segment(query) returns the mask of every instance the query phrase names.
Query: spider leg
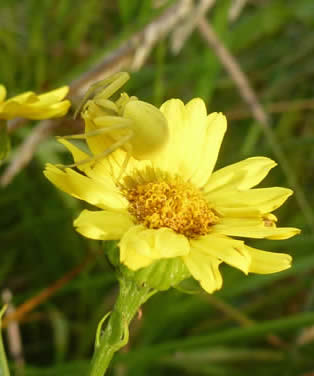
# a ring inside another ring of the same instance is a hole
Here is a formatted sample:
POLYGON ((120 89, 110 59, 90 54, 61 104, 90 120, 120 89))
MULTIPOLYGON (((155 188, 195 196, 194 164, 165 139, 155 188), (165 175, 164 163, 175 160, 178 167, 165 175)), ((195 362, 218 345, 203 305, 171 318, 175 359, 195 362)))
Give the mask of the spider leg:
POLYGON ((111 76, 92 85, 90 87, 84 96, 77 108, 74 114, 74 118, 76 118, 78 113, 79 113, 83 106, 91 96, 98 89, 105 87, 101 92, 101 99, 107 99, 111 96, 125 84, 129 79, 129 74, 125 72, 120 72, 111 76))
POLYGON ((116 183, 118 183, 126 169, 128 163, 132 154, 132 146, 130 143, 126 148, 126 155, 120 170, 120 172, 117 179, 116 178, 116 183))
POLYGON ((108 127, 118 125, 122 125, 127 128, 131 128, 133 123, 134 122, 130 119, 124 117, 116 116, 101 116, 94 118, 93 121, 97 126, 108 127))
POLYGON ((133 132, 134 131, 130 130, 129 134, 122 137, 118 141, 114 143, 102 153, 99 154, 76 162, 72 164, 68 165, 64 165, 60 164, 56 165, 58 167, 63 169, 66 168, 71 168, 79 166, 85 164, 97 161, 105 158, 112 153, 129 141, 132 137, 133 136, 133 132))
POLYGON ((95 104, 99 106, 102 109, 108 111, 110 111, 117 114, 119 113, 119 109, 115 102, 114 102, 110 100, 101 98, 96 98, 96 96, 93 100, 95 104))
POLYGON ((125 106, 129 101, 137 100, 139 99, 135 96, 133 96, 129 97, 127 93, 123 92, 124 93, 121 93, 119 98, 115 101, 115 105, 116 104, 118 108, 124 108, 125 106))
POLYGON ((113 131, 119 129, 123 129, 128 128, 128 126, 123 124, 116 124, 118 125, 113 125, 109 127, 102 128, 93 130, 82 134, 77 134, 62 136, 56 138, 60 139, 86 139, 89 137, 97 136, 112 132, 113 131))

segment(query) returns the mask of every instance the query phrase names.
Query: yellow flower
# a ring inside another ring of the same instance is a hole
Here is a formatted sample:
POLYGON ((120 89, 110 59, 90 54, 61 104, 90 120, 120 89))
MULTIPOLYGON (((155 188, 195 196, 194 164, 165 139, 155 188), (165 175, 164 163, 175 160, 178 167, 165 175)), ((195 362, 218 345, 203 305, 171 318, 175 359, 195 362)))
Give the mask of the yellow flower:
MULTIPOLYGON (((222 114, 214 113, 208 115, 202 99, 195 99, 184 105, 180 100, 174 99, 166 102, 160 107, 167 120, 169 128, 169 143, 150 160, 140 161, 131 158, 122 179, 117 183, 122 164, 125 159, 125 153, 121 148, 105 159, 91 163, 78 165, 81 173, 69 168, 63 170, 48 164, 45 173, 46 177, 63 191, 101 209, 97 211, 84 210, 74 222, 77 231, 88 238, 103 240, 119 240, 120 261, 133 271, 146 267, 161 259, 181 258, 191 274, 209 294, 222 287, 222 281, 219 265, 224 262, 247 273, 251 272, 264 274, 278 272, 290 267, 291 257, 287 254, 267 252, 249 247, 242 241, 231 237, 279 239, 286 239, 300 233, 297 228, 276 228, 276 218, 271 212, 280 207, 293 192, 289 189, 277 187, 269 188, 254 188, 277 163, 265 157, 252 157, 213 172, 222 140, 226 129, 226 119, 222 114)), ((92 153, 97 156, 104 150, 103 136, 87 137, 88 145, 92 153)), ((62 143, 72 152, 75 161, 86 159, 87 155, 64 139, 62 143)), ((86 132, 94 128, 86 121, 86 132)))
POLYGON ((69 100, 63 100, 67 94, 69 90, 67 86, 39 95, 32 92, 26 92, 24 93, 6 100, 6 90, 4 86, 0 84, 0 119, 9 120, 15 117, 22 117, 34 120, 38 120, 52 118, 61 117, 66 114, 71 104, 69 100))

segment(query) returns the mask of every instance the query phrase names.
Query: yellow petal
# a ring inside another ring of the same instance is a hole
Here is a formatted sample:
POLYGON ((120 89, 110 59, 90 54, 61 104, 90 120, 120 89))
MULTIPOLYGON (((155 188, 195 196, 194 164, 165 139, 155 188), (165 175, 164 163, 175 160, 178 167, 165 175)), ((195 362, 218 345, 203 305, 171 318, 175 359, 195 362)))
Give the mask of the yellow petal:
POLYGON ((0 84, 0 104, 4 101, 6 97, 6 92, 7 94, 5 86, 0 84))
POLYGON ((280 240, 281 239, 287 239, 300 233, 300 230, 296 228, 280 228, 267 226, 262 218, 233 218, 227 217, 221 219, 219 223, 213 227, 213 233, 217 233, 232 236, 246 237, 253 238, 264 238, 280 240))
POLYGON ((25 104, 18 103, 17 101, 12 101, 11 99, 1 104, 0 118, 3 119, 9 120, 15 117, 22 117, 22 106, 25 106, 25 104))
POLYGON ((212 294, 215 290, 219 290, 222 286, 222 278, 219 270, 219 266, 221 262, 216 258, 197 249, 192 249, 188 255, 183 257, 183 259, 188 269, 194 278, 200 282, 200 284, 205 291, 212 294))
POLYGON ((128 247, 128 251, 127 255, 122 259, 120 256, 120 261, 130 269, 134 271, 135 271, 148 266, 152 264, 155 260, 152 259, 148 257, 143 254, 141 254, 140 250, 145 249, 146 245, 144 241, 138 240, 135 243, 134 239, 131 241, 128 240, 122 244, 124 250, 126 246, 128 247))
POLYGON ((49 105, 47 105, 38 101, 38 97, 30 92, 21 95, 13 98, 3 103, 1 107, 1 118, 4 118, 8 120, 17 117, 22 117, 33 120, 40 120, 50 118, 60 117, 64 116, 67 112, 71 104, 70 101, 67 100, 49 105))
POLYGON ((207 118, 207 113, 205 103, 199 98, 195 98, 186 104, 183 113, 183 118, 181 121, 181 127, 177 130, 178 134, 174 135, 177 139, 180 138, 180 143, 178 146, 178 153, 180 150, 180 155, 178 161, 177 160, 178 171, 185 180, 189 180, 193 175, 197 174, 200 167, 200 163, 202 163, 204 145, 207 140, 207 133, 208 129, 207 118))
MULTIPOLYGON (((227 123, 226 119, 224 115, 220 113, 211 113, 207 118, 207 130, 200 149, 200 160, 194 160, 194 155, 189 153, 188 145, 186 152, 189 157, 196 168, 194 175, 190 179, 196 186, 201 187, 207 182, 214 168, 216 163, 223 138, 227 128, 227 123)), ((193 129, 194 123, 189 126, 193 129)))
POLYGON ((169 130, 169 141, 167 145, 153 160, 154 166, 166 172, 182 176, 185 180, 189 180, 197 186, 202 186, 208 179, 215 165, 223 136, 226 130, 226 118, 221 114, 213 113, 206 117, 206 108, 204 103, 201 99, 197 98, 184 105, 182 101, 175 99, 170 100, 164 103, 160 109, 164 114, 168 122, 169 130))
POLYGON ((108 186, 103 182, 99 180, 97 181, 89 178, 69 168, 64 171, 48 163, 44 172, 45 176, 60 189, 76 198, 83 200, 91 204, 104 209, 110 208, 117 209, 122 209, 127 207, 127 201, 120 193, 117 188, 113 189, 112 186, 108 186))
POLYGON ((214 234, 210 234, 197 239, 190 242, 193 249, 191 252, 196 249, 201 252, 226 263, 241 270, 246 274, 249 272, 249 268, 251 261, 249 253, 244 249, 244 245, 243 241, 236 240, 222 235, 214 234))
POLYGON ((127 211, 123 212, 113 211, 92 211, 84 210, 74 222, 74 226, 79 233, 88 238, 99 240, 119 240, 128 229, 133 226, 133 222, 131 217, 127 211))
POLYGON ((137 264, 131 264, 136 252, 141 256, 145 256, 145 260, 143 262, 148 262, 148 259, 153 260, 168 258, 172 258, 185 255, 190 252, 190 246, 188 241, 185 236, 176 233, 170 229, 166 228, 161 228, 156 230, 147 228, 143 226, 138 226, 129 230, 122 239, 120 243, 120 252, 121 262, 127 265, 130 269, 135 270, 138 268, 139 257, 135 258, 137 264), (131 260, 129 259, 127 244, 131 241, 132 247, 131 260))
POLYGON ((224 216, 253 216, 248 213, 256 213, 263 214, 273 211, 282 205, 293 192, 292 190, 286 188, 276 187, 268 188, 252 189, 245 191, 238 191, 234 190, 228 191, 222 191, 210 192, 206 194, 206 198, 209 202, 214 204, 218 212, 224 216))
POLYGON ((186 110, 184 104, 181 100, 177 99, 172 99, 165 102, 160 108, 161 112, 165 115, 168 123, 169 133, 169 137, 167 145, 158 154, 153 157, 153 163, 154 167, 166 172, 174 174, 179 174, 179 166, 182 162, 182 152, 184 148, 184 145, 182 145, 182 131, 185 127, 186 121, 186 110))
POLYGON ((185 255, 190 252, 190 245, 188 239, 183 235, 175 233, 174 231, 168 228, 160 228, 158 229, 145 229, 140 235, 141 239, 145 240, 151 247, 151 251, 150 256, 156 259, 167 258, 171 258, 185 255))
POLYGON ((204 188, 204 192, 209 192, 225 190, 246 190, 255 186, 261 182, 272 168, 276 166, 276 163, 270 159, 265 157, 252 157, 233 164, 214 172, 210 177, 204 188))
MULTIPOLYGON (((90 158, 90 155, 86 153, 73 144, 67 140, 62 138, 58 138, 57 140, 70 151, 73 157, 74 162, 77 162, 90 158)), ((77 168, 85 173, 87 173, 91 168, 92 163, 83 163, 85 164, 78 165, 77 168)))
POLYGON ((37 95, 33 92, 30 91, 23 93, 10 98, 10 99, 7 100, 7 103, 10 103, 11 101, 19 104, 29 103, 33 103, 37 101, 37 95))
POLYGON ((139 236, 142 231, 145 230, 145 227, 141 225, 137 225, 130 228, 123 236, 119 244, 120 252, 120 259, 121 263, 125 264, 130 270, 136 270, 149 265, 156 260, 149 256, 151 252, 149 244, 139 236))
POLYGON ((40 103, 47 105, 53 104, 61 101, 65 98, 69 91, 69 87, 68 86, 64 86, 59 88, 40 95, 38 95, 38 100, 39 98, 40 103))
POLYGON ((249 270, 249 272, 261 274, 269 274, 279 272, 287 269, 291 267, 292 258, 290 255, 281 253, 268 252, 257 249, 251 247, 245 246, 246 250, 250 253, 251 257, 251 264, 249 270))
POLYGON ((106 166, 104 160, 94 161, 92 157, 88 154, 83 151, 73 144, 65 139, 59 138, 58 141, 68 149, 71 153, 75 162, 79 162, 86 159, 90 158, 91 162, 86 163, 82 164, 78 164, 77 168, 83 172, 88 176, 96 181, 100 180, 106 183, 106 185, 114 188, 116 190, 115 185, 113 180, 108 172, 108 166, 106 166))
POLYGON ((62 117, 67 113, 72 103, 68 100, 63 101, 58 103, 50 104, 52 105, 47 105, 39 103, 21 105, 21 106, 16 112, 15 116, 23 117, 28 119, 35 120, 40 120, 53 118, 62 117))
MULTIPOLYGON (((12 98, 1 104, 0 113, 1 118, 9 120, 15 117, 23 117, 34 120, 39 120, 64 116, 67 112, 71 104, 69 100, 61 101, 69 91, 69 87, 63 87, 38 96, 32 92, 26 92, 12 98)), ((5 94, 3 85, 0 88, 0 103, 4 98, 5 94)))

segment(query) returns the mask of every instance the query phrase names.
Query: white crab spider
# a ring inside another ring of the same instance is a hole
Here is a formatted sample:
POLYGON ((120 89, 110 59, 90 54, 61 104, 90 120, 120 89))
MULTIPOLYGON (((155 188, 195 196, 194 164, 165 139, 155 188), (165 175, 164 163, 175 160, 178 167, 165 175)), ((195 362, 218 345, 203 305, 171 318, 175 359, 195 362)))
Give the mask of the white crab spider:
POLYGON ((122 93, 120 97, 116 102, 108 99, 127 82, 129 78, 129 74, 125 72, 120 72, 91 86, 83 99, 81 104, 76 111, 75 116, 82 108, 81 115, 85 121, 91 121, 95 126, 95 130, 89 131, 83 134, 64 136, 60 138, 67 139, 86 139, 90 137, 104 137, 104 144, 108 146, 108 139, 112 144, 108 147, 104 147, 104 151, 98 155, 93 156, 63 167, 74 167, 105 158, 110 154, 119 148, 123 149, 126 153, 125 160, 121 168, 120 177, 124 171, 131 156, 138 160, 149 160, 157 152, 162 149, 167 142, 168 138, 168 126, 166 118, 160 110, 148 103, 139 100, 135 97, 129 97, 126 93, 122 93), (96 92, 92 100, 88 98, 96 92))

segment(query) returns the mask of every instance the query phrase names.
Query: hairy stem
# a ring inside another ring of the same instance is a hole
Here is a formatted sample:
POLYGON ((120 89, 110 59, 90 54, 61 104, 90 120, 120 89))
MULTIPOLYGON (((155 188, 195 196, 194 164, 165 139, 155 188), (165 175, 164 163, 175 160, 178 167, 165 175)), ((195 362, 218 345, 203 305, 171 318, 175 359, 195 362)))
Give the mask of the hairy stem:
POLYGON ((131 321, 141 306, 149 297, 153 295, 156 291, 144 286, 140 286, 133 280, 122 276, 119 280, 120 288, 119 295, 113 310, 111 314, 106 328, 98 340, 96 335, 96 346, 90 369, 89 376, 103 376, 108 368, 111 361, 115 353, 121 348, 126 345, 128 338, 128 327, 131 321))

